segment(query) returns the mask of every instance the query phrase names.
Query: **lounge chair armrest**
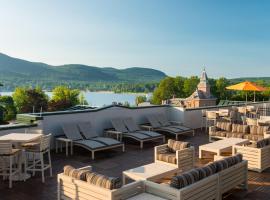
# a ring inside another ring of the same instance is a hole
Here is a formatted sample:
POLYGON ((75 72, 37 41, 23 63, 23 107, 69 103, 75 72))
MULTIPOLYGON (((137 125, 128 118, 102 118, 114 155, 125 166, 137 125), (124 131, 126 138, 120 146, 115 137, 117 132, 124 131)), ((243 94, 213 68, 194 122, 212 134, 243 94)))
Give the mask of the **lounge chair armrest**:
POLYGON ((70 139, 63 137, 57 137, 56 140, 66 142, 72 142, 74 140, 70 139))
POLYGON ((249 150, 252 151, 257 151, 255 150, 259 151, 260 149, 254 147, 244 146, 238 145, 234 145, 233 148, 233 154, 237 153, 237 149, 241 150, 241 149, 246 151, 241 151, 241 155, 242 154, 247 151, 249 150))
POLYGON ((167 144, 163 144, 163 145, 156 146, 155 149, 155 154, 164 152, 168 150, 168 145, 167 144))
POLYGON ((183 123, 178 121, 170 121, 170 124, 175 125, 183 125, 183 123))
POLYGON ((115 130, 106 130, 105 133, 112 134, 121 134, 123 133, 115 130))
POLYGON ((214 126, 210 126, 212 127, 209 127, 209 135, 211 135, 211 134, 216 132, 217 130, 218 129, 214 126))
POLYGON ((152 131, 153 129, 153 127, 149 125, 140 125, 140 128, 143 130, 152 131))
POLYGON ((195 160, 195 150, 193 146, 191 146, 191 147, 180 150, 177 150, 176 153, 177 164, 179 168, 182 168, 182 170, 188 170, 194 168, 195 160))
POLYGON ((184 149, 178 150, 176 152, 177 157, 180 157, 190 152, 194 152, 194 147, 192 146, 184 149))
POLYGON ((126 199, 134 196, 134 191, 137 191, 139 193, 143 193, 145 189, 144 182, 142 181, 137 181, 130 183, 122 186, 122 187, 118 189, 112 190, 112 199, 126 199))
POLYGON ((266 131, 264 134, 264 138, 266 138, 270 137, 270 131, 266 131))

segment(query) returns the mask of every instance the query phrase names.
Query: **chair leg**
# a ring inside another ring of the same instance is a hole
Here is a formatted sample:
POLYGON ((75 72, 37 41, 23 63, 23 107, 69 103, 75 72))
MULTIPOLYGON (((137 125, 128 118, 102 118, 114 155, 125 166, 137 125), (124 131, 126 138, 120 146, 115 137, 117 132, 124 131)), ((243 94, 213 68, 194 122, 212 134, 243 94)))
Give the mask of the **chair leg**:
POLYGON ((13 156, 10 156, 9 159, 10 164, 9 175, 9 188, 12 188, 12 176, 13 162, 13 156))
POLYGON ((45 181, 44 172, 44 160, 43 153, 40 153, 41 169, 42 179, 42 183, 46 182, 45 181))
POLYGON ((32 175, 35 176, 35 169, 36 165, 35 160, 35 153, 33 153, 33 170, 32 175))
POLYGON ((91 154, 92 154, 92 160, 96 159, 95 158, 95 152, 93 150, 91 154))
POLYGON ((125 152, 125 145, 123 144, 122 148, 122 152, 125 152))
POLYGON ((51 158, 50 149, 48 152, 48 156, 50 169, 50 175, 52 178, 52 169, 51 158))
POLYGON ((143 141, 140 141, 140 148, 143 149, 143 141))

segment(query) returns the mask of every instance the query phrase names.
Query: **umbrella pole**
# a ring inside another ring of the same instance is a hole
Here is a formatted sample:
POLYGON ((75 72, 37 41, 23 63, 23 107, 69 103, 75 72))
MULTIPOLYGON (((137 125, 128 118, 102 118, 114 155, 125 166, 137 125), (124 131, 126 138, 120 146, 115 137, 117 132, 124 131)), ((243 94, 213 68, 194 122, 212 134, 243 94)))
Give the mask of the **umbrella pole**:
POLYGON ((254 102, 256 102, 256 94, 254 90, 254 102))
POLYGON ((247 91, 246 94, 246 105, 247 103, 247 99, 248 101, 247 95, 247 91))

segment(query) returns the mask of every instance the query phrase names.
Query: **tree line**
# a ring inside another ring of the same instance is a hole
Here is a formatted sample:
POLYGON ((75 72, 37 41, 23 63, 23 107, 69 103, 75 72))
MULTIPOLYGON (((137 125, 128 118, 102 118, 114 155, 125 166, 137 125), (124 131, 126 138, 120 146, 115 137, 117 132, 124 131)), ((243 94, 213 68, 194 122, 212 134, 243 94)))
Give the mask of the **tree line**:
MULTIPOLYGON (((153 95, 151 101, 154 104, 161 104, 162 100, 170 99, 174 97, 177 98, 186 98, 190 96, 196 89, 199 82, 199 77, 195 76, 192 76, 188 78, 184 77, 176 76, 178 77, 167 77, 160 81, 158 87, 154 90, 153 95)), ((253 92, 239 91, 230 91, 225 88, 232 84, 236 83, 232 81, 223 77, 216 79, 208 79, 209 83, 211 87, 211 92, 217 99, 217 104, 221 100, 246 101, 246 92, 248 97, 248 101, 253 101, 253 92)), ((269 100, 270 94, 270 82, 263 80, 257 80, 256 83, 264 87, 268 88, 268 90, 264 92, 256 93, 256 101, 265 101, 269 100)))
POLYGON ((53 89, 51 98, 39 87, 32 88, 30 87, 20 87, 16 88, 12 96, 0 96, 0 123, 4 123, 13 119, 15 119, 17 113, 25 113, 53 111, 59 111, 67 109, 79 104, 87 105, 88 103, 85 98, 78 89, 71 89, 66 86, 58 86, 53 89))

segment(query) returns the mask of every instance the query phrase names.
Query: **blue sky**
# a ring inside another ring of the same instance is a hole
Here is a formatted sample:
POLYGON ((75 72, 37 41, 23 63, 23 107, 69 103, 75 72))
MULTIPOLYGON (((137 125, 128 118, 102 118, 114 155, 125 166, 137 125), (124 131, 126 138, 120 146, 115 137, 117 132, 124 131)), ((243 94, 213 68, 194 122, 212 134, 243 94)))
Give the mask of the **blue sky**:
POLYGON ((184 76, 199 75, 204 65, 210 77, 270 76, 270 1, 264 0, 257 1, 253 0, 188 0, 184 1, 160 0, 60 0, 37 1, 33 0, 1 0, 0 13, 0 52, 16 57, 56 65, 70 63, 77 63, 95 66, 123 68, 130 67, 148 67, 162 70, 167 74, 173 76, 179 75, 184 76))

